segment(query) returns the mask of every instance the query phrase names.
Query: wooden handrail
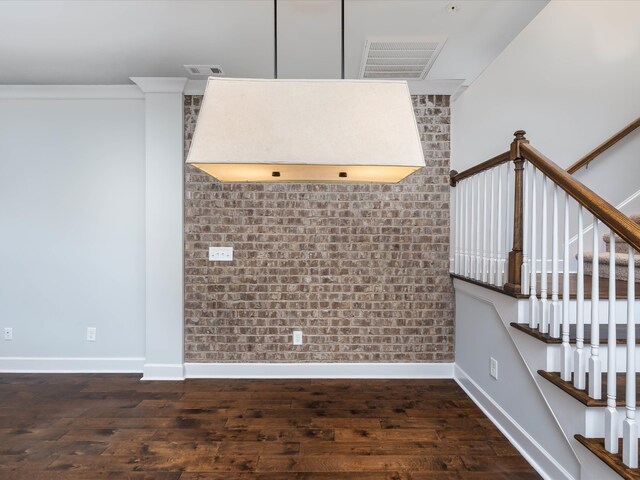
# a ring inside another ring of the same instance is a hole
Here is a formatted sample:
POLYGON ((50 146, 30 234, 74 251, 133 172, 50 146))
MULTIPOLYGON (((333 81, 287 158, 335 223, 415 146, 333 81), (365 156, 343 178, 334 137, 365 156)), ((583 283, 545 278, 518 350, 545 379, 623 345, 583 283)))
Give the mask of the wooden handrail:
POLYGON ((492 158, 459 173, 453 169, 450 173, 450 185, 454 187, 456 186, 457 182, 471 176, 494 167, 503 163, 509 162, 511 160, 510 151, 506 151, 492 158))
POLYGON ((568 168, 567 173, 572 174, 579 170, 605 151, 617 143, 640 126, 640 117, 619 131, 585 155, 568 168))
POLYGON ((610 228, 636 250, 640 252, 640 226, 633 221, 580 182, 574 179, 571 175, 529 144, 524 142, 519 142, 519 151, 523 158, 531 162, 534 166, 593 214, 597 218, 610 228))

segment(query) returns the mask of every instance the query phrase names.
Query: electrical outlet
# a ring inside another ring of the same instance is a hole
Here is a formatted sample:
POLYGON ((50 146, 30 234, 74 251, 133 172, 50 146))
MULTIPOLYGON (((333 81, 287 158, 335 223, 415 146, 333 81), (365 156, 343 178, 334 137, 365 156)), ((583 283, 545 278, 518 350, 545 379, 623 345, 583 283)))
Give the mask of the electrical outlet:
POLYGON ((94 327, 88 327, 87 330, 87 341, 95 342, 96 340, 96 328, 94 327))
POLYGON ((209 247, 209 261, 226 261, 228 262, 233 261, 233 247, 209 247))
POLYGON ((303 344, 303 340, 302 331, 296 330, 294 330, 293 333, 293 344, 296 345, 301 345, 303 344))
POLYGON ((491 357, 490 360, 490 374, 494 379, 498 380, 498 364, 497 360, 491 357))
POLYGON ((11 327, 8 327, 4 328, 4 340, 7 341, 13 340, 13 334, 12 329, 11 327))

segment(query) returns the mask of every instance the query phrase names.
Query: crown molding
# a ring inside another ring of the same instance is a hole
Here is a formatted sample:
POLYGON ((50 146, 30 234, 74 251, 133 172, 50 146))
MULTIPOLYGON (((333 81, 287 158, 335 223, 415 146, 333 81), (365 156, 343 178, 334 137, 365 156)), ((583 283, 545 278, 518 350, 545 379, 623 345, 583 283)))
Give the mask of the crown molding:
POLYGON ((0 85, 0 98, 5 99, 49 99, 56 100, 79 99, 143 99, 144 95, 136 85, 0 85))
MULTIPOLYGON (((412 95, 422 95, 426 94, 433 95, 453 95, 460 90, 464 80, 453 79, 455 80, 434 80, 408 81, 409 90, 412 95)), ((206 80, 195 80, 189 79, 186 84, 184 91, 184 95, 203 95, 206 87, 206 80)))
POLYGON ((184 77, 129 77, 144 93, 182 93, 184 90, 188 79, 184 77))

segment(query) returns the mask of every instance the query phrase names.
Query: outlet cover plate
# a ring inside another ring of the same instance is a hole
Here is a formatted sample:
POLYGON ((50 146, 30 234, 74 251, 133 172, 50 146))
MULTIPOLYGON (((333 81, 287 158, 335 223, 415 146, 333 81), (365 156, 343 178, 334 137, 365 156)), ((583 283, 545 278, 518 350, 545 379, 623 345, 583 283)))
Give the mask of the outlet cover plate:
POLYGON ((490 375, 496 380, 498 380, 498 364, 497 360, 491 357, 490 360, 490 375))
POLYGON ((87 341, 95 342, 96 340, 96 327, 88 327, 87 330, 87 341))
POLYGON ((297 331, 293 331, 293 344, 296 345, 301 345, 303 344, 303 340, 302 331, 296 330, 297 331))
POLYGON ((209 247, 209 261, 226 261, 228 262, 233 261, 233 247, 209 247))
POLYGON ((5 327, 4 330, 4 340, 8 341, 13 340, 13 336, 12 329, 11 327, 5 327))

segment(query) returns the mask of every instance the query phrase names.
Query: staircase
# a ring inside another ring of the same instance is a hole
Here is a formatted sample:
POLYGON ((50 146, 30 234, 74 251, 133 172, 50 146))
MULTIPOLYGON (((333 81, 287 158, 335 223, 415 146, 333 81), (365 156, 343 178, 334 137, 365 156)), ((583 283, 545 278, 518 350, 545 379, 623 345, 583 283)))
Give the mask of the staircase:
POLYGON ((580 462, 580 479, 619 478, 640 479, 638 437, 636 414, 640 361, 640 325, 636 324, 636 311, 640 308, 640 215, 626 216, 603 200, 530 145, 520 130, 508 151, 462 173, 452 172, 451 183, 455 190, 453 278, 511 297, 517 317, 510 322, 511 336, 528 368, 534 374, 548 406, 580 462), (596 473, 582 448, 609 468, 596 473), (585 230, 585 219, 593 223, 591 231, 585 230), (573 232, 578 241, 574 244, 569 241, 573 232))
MULTIPOLYGON (((629 255, 626 249, 626 243, 621 238, 616 238, 614 247, 615 253, 615 262, 616 266, 615 273, 615 278, 621 280, 626 280, 628 276, 629 255)), ((609 271, 607 267, 609 262, 609 257, 608 253, 603 253, 598 256, 598 262, 600 266, 600 277, 609 278, 609 271)), ((585 252, 584 256, 585 264, 585 275, 592 275, 593 252, 585 252)), ((635 274, 636 282, 640 281, 640 255, 635 256, 635 274)), ((606 232, 603 237, 606 252, 610 252, 611 234, 606 232)), ((628 217, 637 224, 640 224, 640 215, 633 215, 628 217)))

